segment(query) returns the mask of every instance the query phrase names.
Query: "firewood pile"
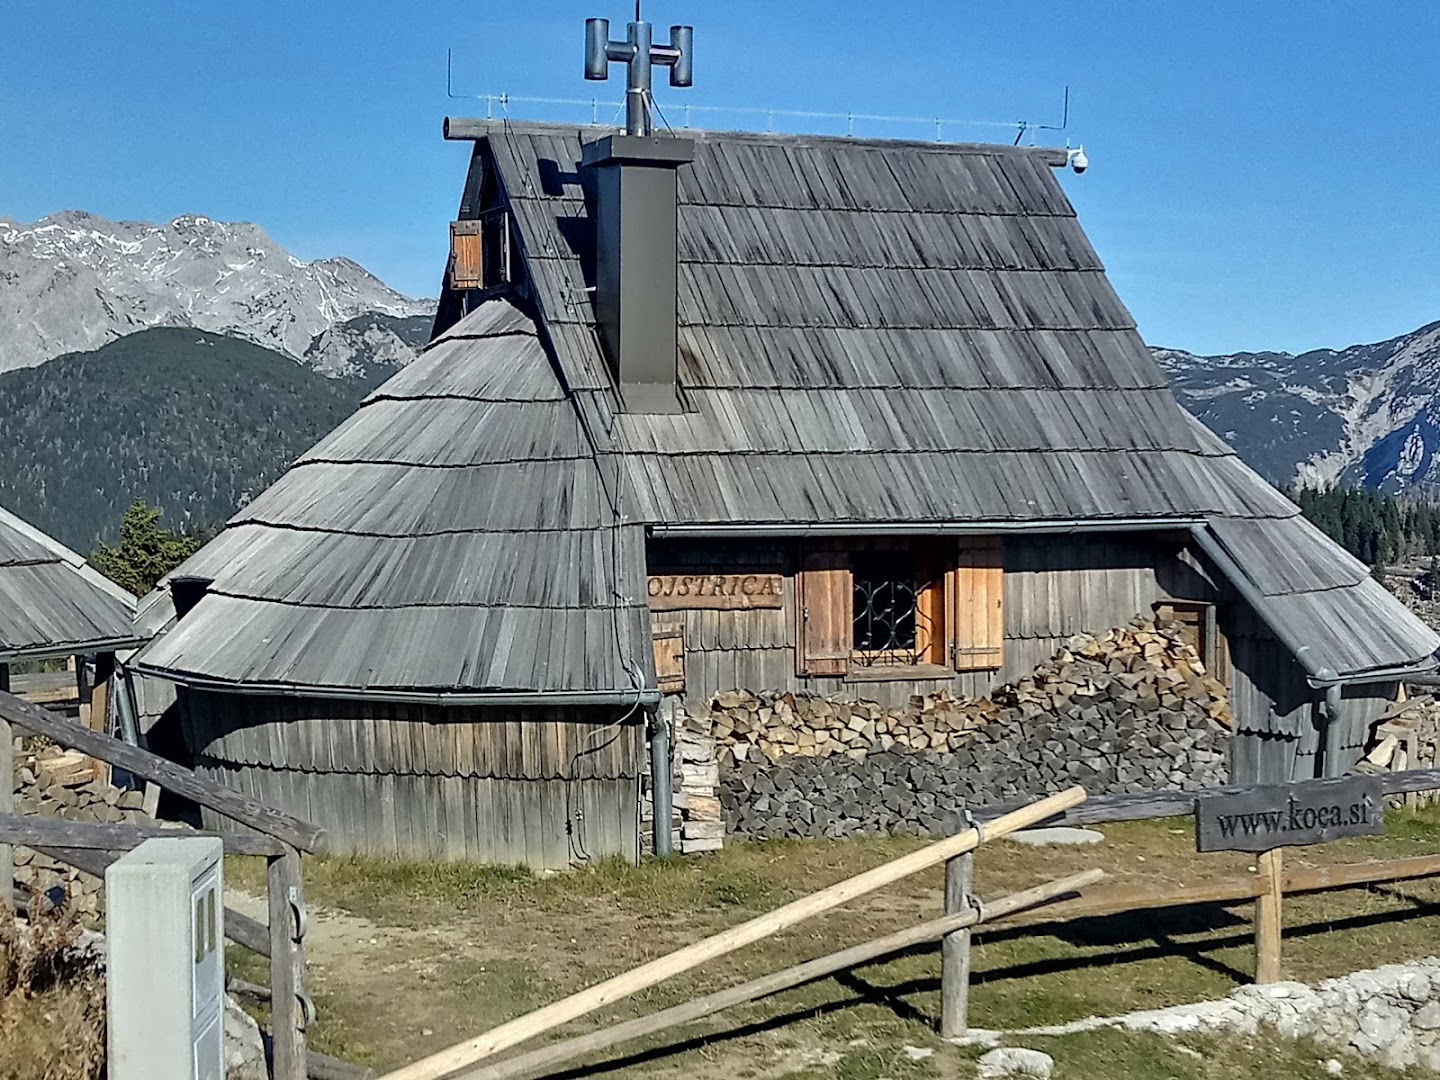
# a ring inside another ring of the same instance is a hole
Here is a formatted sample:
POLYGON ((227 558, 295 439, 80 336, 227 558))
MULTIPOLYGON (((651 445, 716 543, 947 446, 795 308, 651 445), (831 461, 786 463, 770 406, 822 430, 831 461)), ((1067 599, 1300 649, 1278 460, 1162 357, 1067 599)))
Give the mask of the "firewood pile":
MULTIPOLYGON (((1440 767, 1440 701, 1432 694, 1424 694, 1392 706, 1375 726, 1370 747, 1355 771, 1364 772, 1402 771, 1408 769, 1431 769, 1440 767)), ((1428 805, 1440 798, 1440 792, 1410 792, 1392 797, 1397 805, 1415 806, 1428 805)))
POLYGON ((944 832, 953 828, 961 808, 1027 798, 1079 782, 1093 793, 1197 788, 1226 782, 1230 711, 1223 685, 1207 677, 1197 657, 1174 628, 1139 619, 1130 626, 1096 636, 1076 637, 1034 672, 977 701, 933 697, 913 699, 907 710, 891 712, 873 703, 808 698, 804 695, 731 693, 716 696, 711 713, 721 772, 721 796, 729 832, 761 836, 838 836, 877 831, 944 832))
POLYGON ((977 730, 995 721, 1016 722, 1046 715, 1063 716, 1111 701, 1147 714, 1199 710, 1215 722, 1230 723, 1229 701, 1222 683, 1207 677, 1193 649, 1170 630, 1146 619, 1099 636, 1078 636, 1032 674, 997 690, 989 699, 958 698, 944 692, 912 697, 908 708, 897 712, 872 701, 835 699, 794 693, 733 690, 716 695, 711 704, 710 731, 719 746, 720 765, 775 762, 787 756, 824 757, 840 754, 861 762, 872 751, 955 751, 970 742, 977 730))
MULTIPOLYGON (((16 757, 15 813, 75 821, 159 825, 143 811, 143 792, 124 790, 110 783, 95 760, 77 751, 46 745, 27 745, 16 757)), ((39 892, 58 899, 68 895, 66 902, 82 915, 96 915, 101 909, 102 881, 31 849, 20 847, 15 848, 16 879, 33 893, 39 892)))

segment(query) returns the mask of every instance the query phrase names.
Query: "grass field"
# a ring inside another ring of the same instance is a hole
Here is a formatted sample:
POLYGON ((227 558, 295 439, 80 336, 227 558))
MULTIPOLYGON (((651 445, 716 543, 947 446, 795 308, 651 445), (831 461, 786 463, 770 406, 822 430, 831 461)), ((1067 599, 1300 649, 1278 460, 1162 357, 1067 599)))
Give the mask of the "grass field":
MULTIPOLYGON (((415 1059, 587 985, 918 846, 919 840, 900 838, 736 844, 710 857, 648 861, 637 868, 612 862, 541 878, 522 869, 335 859, 306 859, 307 898, 316 910, 308 942, 310 987, 321 1011, 312 1046, 384 1069, 415 1059)), ((970 1077, 980 1050, 955 1048, 938 1039, 939 954, 929 948, 730 1011, 587 1063, 612 1076, 788 1079, 970 1077)), ((977 934, 970 1022, 981 1027, 1012 1028, 1217 997, 1250 980, 1254 953, 1250 905, 1208 905, 977 934)), ((1310 980, 1440 952, 1440 880, 1428 880, 1286 898, 1285 977, 1310 980)), ((1343 1058, 1344 1076, 1381 1079, 1407 1075, 1312 1045, 1270 1038, 1178 1039, 1105 1031, 1024 1042, 1055 1055, 1058 1076, 1161 1078, 1323 1077, 1327 1058, 1343 1058)), ((667 983, 565 1029, 570 1034, 644 1012, 933 917, 942 909, 942 874, 939 870, 915 877, 667 983)), ((1197 854, 1188 821, 1107 825, 1103 844, 1084 848, 1036 848, 998 841, 976 855, 977 891, 989 896, 1093 866, 1104 868, 1116 883, 1190 883, 1245 874, 1254 863, 1242 853, 1197 854)), ((1287 868, 1440 852, 1440 811, 1392 815, 1385 835, 1287 852, 1287 868)), ((259 892, 262 872, 252 860, 231 859, 228 884, 259 892)), ((231 959, 246 977, 264 977, 259 959, 234 948, 231 959)))

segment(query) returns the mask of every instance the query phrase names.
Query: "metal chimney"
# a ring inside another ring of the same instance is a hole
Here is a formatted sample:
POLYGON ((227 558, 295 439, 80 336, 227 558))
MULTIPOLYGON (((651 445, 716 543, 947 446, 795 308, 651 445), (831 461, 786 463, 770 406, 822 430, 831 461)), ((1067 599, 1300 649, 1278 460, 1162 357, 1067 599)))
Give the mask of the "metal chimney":
POLYGON ((693 160, 694 141, 653 135, 650 112, 651 65, 669 66, 671 86, 690 86, 692 28, 672 26, 670 45, 652 45, 650 25, 636 19, 623 42, 609 41, 608 20, 587 19, 585 76, 589 79, 605 79, 610 61, 628 64, 627 132, 608 136, 583 146, 583 164, 595 173, 596 273, 596 314, 601 336, 620 385, 624 408, 632 413, 680 412, 677 371, 677 170, 693 160))

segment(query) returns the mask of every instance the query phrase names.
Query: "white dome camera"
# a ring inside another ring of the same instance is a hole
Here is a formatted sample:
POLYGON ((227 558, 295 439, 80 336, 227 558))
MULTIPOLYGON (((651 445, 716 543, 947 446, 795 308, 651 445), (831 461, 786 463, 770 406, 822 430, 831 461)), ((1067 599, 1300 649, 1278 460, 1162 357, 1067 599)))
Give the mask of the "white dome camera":
POLYGON ((1076 150, 1067 151, 1067 155, 1069 159, 1069 163, 1076 174, 1081 174, 1085 172, 1089 164, 1089 160, 1082 145, 1076 150))

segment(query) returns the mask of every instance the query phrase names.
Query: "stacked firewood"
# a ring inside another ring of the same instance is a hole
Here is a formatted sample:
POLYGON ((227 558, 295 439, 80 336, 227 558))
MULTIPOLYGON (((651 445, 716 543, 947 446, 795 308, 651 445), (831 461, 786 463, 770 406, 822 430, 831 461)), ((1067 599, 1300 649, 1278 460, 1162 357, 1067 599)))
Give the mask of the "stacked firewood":
POLYGON ((943 832, 952 828, 962 807, 1000 803, 1080 783, 1094 794, 1204 787, 1226 782, 1231 715, 1223 685, 1207 676, 1195 653, 1171 627, 1141 621, 1099 636, 1074 638, 1035 671, 979 701, 930 698, 912 700, 909 709, 890 712, 870 702, 828 701, 797 695, 754 695, 737 692, 717 696, 710 713, 721 765, 721 795, 730 832, 763 836, 845 835, 877 831, 943 832))
MULTIPOLYGON (((75 821, 154 825, 158 823, 144 813, 142 791, 121 789, 108 781, 102 764, 81 753, 46 745, 26 746, 16 758, 16 813, 75 821)), ((32 893, 44 893, 52 902, 67 902, 83 915, 93 915, 101 909, 101 881, 29 848, 15 848, 16 879, 32 893)))
POLYGON ((821 757, 842 754, 861 761, 869 751, 893 748, 942 751, 959 747, 974 729, 999 714, 994 701, 957 698, 945 693, 913 696, 908 708, 899 712, 867 700, 834 700, 823 697, 785 692, 753 693, 739 690, 721 693, 712 701, 711 730, 722 749, 722 760, 733 762, 775 760, 790 755, 821 757))
MULTIPOLYGON (((1375 726, 1367 753, 1357 766, 1356 771, 1369 773, 1413 769, 1432 769, 1440 767, 1440 701, 1432 694, 1424 694, 1393 705, 1375 726)), ((1413 807, 1432 804, 1440 799, 1440 792, 1426 791, 1394 796, 1390 800, 1393 804, 1413 807)))

